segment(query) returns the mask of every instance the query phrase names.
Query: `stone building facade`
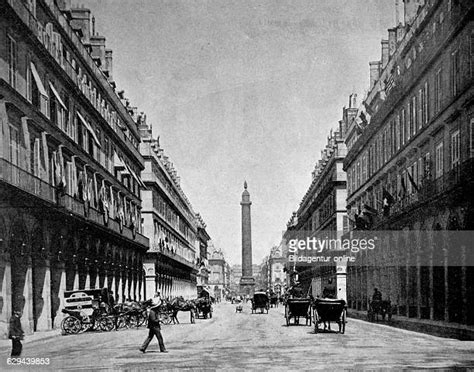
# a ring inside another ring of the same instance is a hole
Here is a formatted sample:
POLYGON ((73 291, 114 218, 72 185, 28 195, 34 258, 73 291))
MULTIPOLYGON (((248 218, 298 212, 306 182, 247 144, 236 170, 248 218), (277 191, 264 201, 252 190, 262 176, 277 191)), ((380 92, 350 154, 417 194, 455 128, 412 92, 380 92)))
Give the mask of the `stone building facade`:
POLYGON ((349 152, 343 164, 348 176, 348 212, 355 230, 368 230, 368 234, 381 234, 381 245, 377 251, 361 256, 361 263, 348 269, 348 300, 350 308, 366 310, 374 287, 379 287, 384 298, 391 301, 395 314, 407 318, 453 324, 472 324, 474 307, 474 270, 468 261, 472 254, 472 243, 454 245, 463 232, 474 230, 474 201, 472 192, 474 179, 474 106, 473 92, 474 62, 473 44, 474 38, 473 1, 443 1, 431 0, 419 2, 415 14, 408 14, 406 24, 388 30, 388 41, 382 41, 381 61, 371 62, 371 85, 363 106, 371 118, 362 124, 355 119, 348 125, 346 141, 349 152))
MULTIPOLYGON (((346 154, 346 147, 344 141, 344 128, 342 119, 338 130, 330 134, 325 148, 312 174, 312 182, 301 202, 297 211, 293 215, 288 223, 284 238, 287 245, 290 239, 300 239, 313 238, 317 239, 336 238, 341 235, 347 222, 346 209, 346 175, 343 169, 343 160, 346 154)), ((286 269, 291 278, 288 285, 292 286, 297 274, 304 293, 315 297, 321 295, 324 288, 330 291, 333 296, 345 299, 346 288, 345 279, 345 268, 337 268, 334 262, 322 263, 316 263, 309 265, 303 265, 296 262, 288 262, 286 269)), ((344 109, 344 116, 347 110, 352 110, 352 105, 348 109, 344 109)))
POLYGON ((88 8, 71 9, 67 1, 39 0, 1 0, 0 6, 0 190, 0 337, 6 337, 8 320, 14 310, 23 310, 22 325, 27 333, 47 330, 58 327, 62 318, 63 294, 65 290, 109 287, 118 302, 130 298, 137 300, 143 299, 143 259, 149 244, 141 229, 140 173, 145 164, 138 148, 140 139, 136 122, 136 111, 115 88, 112 72, 112 51, 105 48, 105 37, 96 34, 88 8))
POLYGON ((158 289, 163 297, 171 297, 182 296, 186 299, 197 298, 197 276, 199 267, 197 257, 201 253, 196 251, 196 242, 198 238, 198 220, 190 202, 184 193, 180 185, 180 179, 173 165, 160 146, 159 139, 153 139, 151 125, 146 124, 146 119, 142 116, 139 127, 142 139, 140 146, 140 151, 145 161, 145 170, 141 173, 147 189, 142 191, 143 205, 142 211, 144 230, 146 234, 150 239, 150 249, 147 253, 144 261, 146 276, 146 298, 151 298, 158 289))
POLYGON ((216 300, 220 301, 225 299, 230 290, 230 266, 226 261, 223 253, 221 249, 213 247, 210 253, 209 264, 210 273, 209 278, 208 284, 212 294, 216 300))

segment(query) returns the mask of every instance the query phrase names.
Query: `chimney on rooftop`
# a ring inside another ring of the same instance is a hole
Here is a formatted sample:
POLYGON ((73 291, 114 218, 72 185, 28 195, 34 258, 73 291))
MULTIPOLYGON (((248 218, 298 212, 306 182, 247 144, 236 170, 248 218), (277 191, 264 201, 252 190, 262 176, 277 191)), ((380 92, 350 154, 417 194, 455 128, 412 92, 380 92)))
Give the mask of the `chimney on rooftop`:
POLYGON ((404 4, 404 17, 405 25, 409 25, 413 22, 417 15, 419 10, 419 8, 424 6, 425 2, 424 0, 403 0, 404 4))
POLYGON ((378 80, 380 76, 381 65, 381 61, 371 61, 373 62, 369 62, 370 70, 370 89, 372 89, 378 80))
POLYGON ((384 69, 388 62, 389 58, 389 41, 387 40, 382 40, 381 43, 381 68, 384 69))
POLYGON ((394 28, 388 29, 388 40, 389 50, 389 54, 391 57, 394 53, 396 49, 397 43, 397 29, 396 27, 394 28))
POLYGON ((71 8, 71 19, 70 24, 74 31, 78 33, 81 38, 82 43, 87 46, 89 46, 91 33, 90 26, 90 10, 86 8, 82 7, 83 8, 71 8))
POLYGON ((105 71, 108 78, 109 82, 113 82, 113 55, 112 57, 113 51, 110 49, 105 49, 105 65, 103 69, 104 73, 105 71))

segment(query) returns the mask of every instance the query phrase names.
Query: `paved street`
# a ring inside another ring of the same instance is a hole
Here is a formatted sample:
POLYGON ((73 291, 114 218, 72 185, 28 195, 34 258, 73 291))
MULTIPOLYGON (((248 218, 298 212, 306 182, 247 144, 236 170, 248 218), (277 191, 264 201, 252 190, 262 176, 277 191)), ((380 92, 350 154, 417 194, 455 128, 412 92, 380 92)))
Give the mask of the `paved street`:
MULTIPOLYGON (((269 314, 251 314, 249 306, 244 306, 244 313, 235 313, 235 305, 224 303, 215 305, 213 318, 206 320, 197 319, 195 325, 189 324, 189 313, 179 313, 180 325, 163 326, 163 333, 169 354, 159 353, 156 339, 152 342, 146 354, 139 353, 138 348, 147 333, 145 328, 106 333, 85 334, 73 336, 62 336, 25 344, 23 357, 50 358, 49 370, 143 369, 168 369, 210 370, 233 369, 244 370, 349 369, 414 368, 421 369, 467 367, 474 368, 474 342, 462 341, 434 337, 352 319, 348 322, 345 335, 333 333, 314 334, 312 327, 302 325, 286 327, 283 308, 271 309, 269 314)), ((0 369, 23 370, 27 368, 7 366, 8 351, 2 349, 0 369)))

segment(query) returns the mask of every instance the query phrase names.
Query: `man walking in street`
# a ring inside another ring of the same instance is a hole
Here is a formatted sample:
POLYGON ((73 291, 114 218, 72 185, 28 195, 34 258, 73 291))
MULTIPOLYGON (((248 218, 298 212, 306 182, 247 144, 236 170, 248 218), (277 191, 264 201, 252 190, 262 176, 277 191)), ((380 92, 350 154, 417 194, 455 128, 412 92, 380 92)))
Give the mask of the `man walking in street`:
POLYGON ((161 299, 158 291, 153 299, 153 304, 150 310, 148 318, 148 325, 149 331, 148 335, 143 344, 139 350, 144 353, 145 353, 148 346, 155 335, 157 338, 161 352, 166 353, 168 352, 165 347, 163 339, 161 332, 161 328, 159 318, 159 314, 158 310, 161 303, 161 299))
POLYGON ((22 349, 22 345, 21 341, 24 337, 24 333, 22 329, 20 318, 21 318, 22 312, 20 311, 14 311, 14 312, 10 320, 9 333, 9 337, 12 341, 12 346, 11 357, 16 357, 21 355, 22 349))

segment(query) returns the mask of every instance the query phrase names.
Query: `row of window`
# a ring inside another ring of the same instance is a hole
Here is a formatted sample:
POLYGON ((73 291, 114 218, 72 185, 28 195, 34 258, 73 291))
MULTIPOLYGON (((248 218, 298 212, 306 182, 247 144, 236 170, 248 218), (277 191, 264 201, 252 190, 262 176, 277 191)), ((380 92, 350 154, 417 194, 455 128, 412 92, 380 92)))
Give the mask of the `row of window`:
POLYGON ((190 244, 194 244, 195 239, 195 235, 188 225, 185 220, 178 215, 174 210, 172 206, 160 195, 155 188, 153 191, 153 207, 156 212, 165 220, 185 237, 190 244))
MULTIPOLYGON (((76 163, 77 156, 71 155, 63 151, 64 146, 60 145, 58 149, 54 149, 48 145, 45 131, 40 133, 29 127, 27 121, 23 121, 21 127, 10 120, 9 129, 9 160, 14 166, 24 169, 36 177, 56 187, 61 187, 67 195, 84 202, 89 202, 92 207, 108 213, 110 217, 120 219, 128 226, 139 227, 137 222, 141 220, 139 206, 113 187, 87 164, 76 163), (25 163, 21 159, 26 159, 25 163)), ((132 177, 130 174, 123 177, 132 177)))
MULTIPOLYGON (((395 202, 418 192, 426 185, 429 180, 440 178, 445 174, 445 159, 446 153, 443 141, 438 141, 434 147, 434 158, 428 150, 406 165, 396 171, 389 174, 384 185, 377 186, 370 192, 364 193, 354 205, 356 211, 363 209, 363 205, 366 204, 376 209, 381 209, 384 205, 384 189, 388 192, 395 202)), ((449 155, 450 163, 449 170, 457 170, 461 162, 461 133, 460 129, 455 129, 450 133, 449 140, 449 155)), ((469 126, 469 133, 470 137, 469 141, 470 147, 469 156, 474 159, 474 119, 471 119, 469 126)))
MULTIPOLYGON (((157 221, 154 221, 154 242, 159 245, 160 248, 168 250, 172 253, 184 258, 190 262, 194 262, 194 252, 187 246, 177 237, 168 229, 157 221)), ((194 240, 192 243, 194 244, 194 240)))
MULTIPOLYGON (((355 165, 348 173, 349 187, 349 194, 353 192, 363 184, 375 173, 381 168, 413 139, 425 126, 429 125, 431 118, 443 109, 444 99, 443 93, 445 89, 443 74, 443 68, 439 67, 435 72, 432 80, 434 84, 433 91, 433 98, 430 97, 430 84, 428 79, 420 84, 415 94, 408 98, 405 103, 393 116, 388 122, 385 128, 378 133, 367 147, 367 150, 355 161, 355 165)), ((459 69, 459 50, 454 50, 451 54, 450 65, 451 63, 451 87, 453 94, 459 94, 459 82, 460 78, 459 69)))
MULTIPOLYGON (((112 141, 91 121, 87 119, 87 115, 82 114, 78 106, 74 105, 68 94, 65 91, 60 94, 52 81, 48 82, 49 89, 47 90, 39 74, 35 63, 31 59, 26 65, 26 98, 55 125, 57 126, 75 142, 87 153, 112 174, 118 176, 114 172, 114 153, 118 150, 113 147, 112 141)), ((9 77, 9 82, 15 89, 16 83, 18 60, 17 43, 10 34, 7 38, 8 49, 9 77)), ((122 180, 127 188, 137 196, 140 182, 136 177, 130 177, 122 180)), ((134 176, 138 173, 127 164, 134 176)))
MULTIPOLYGON (((152 173, 156 176, 168 193, 172 198, 176 205, 180 206, 180 210, 190 221, 194 220, 194 216, 189 212, 190 207, 183 201, 181 195, 178 195, 173 185, 166 176, 158 164, 154 161, 152 161, 152 173)), ((183 193, 183 198, 188 202, 186 198, 183 193)))

